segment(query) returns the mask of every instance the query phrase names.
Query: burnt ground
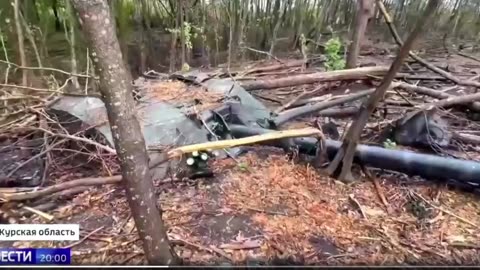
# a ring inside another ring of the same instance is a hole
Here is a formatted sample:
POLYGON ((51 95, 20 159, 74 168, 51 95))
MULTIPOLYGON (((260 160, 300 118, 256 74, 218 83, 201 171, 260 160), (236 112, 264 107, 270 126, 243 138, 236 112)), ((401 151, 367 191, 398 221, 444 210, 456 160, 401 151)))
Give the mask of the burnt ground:
MULTIPOLYGON (((189 264, 230 264, 388 265, 478 265, 480 256, 480 201, 478 195, 435 182, 379 170, 370 170, 374 178, 367 177, 360 169, 355 168, 356 182, 345 184, 325 176, 320 170, 313 168, 302 156, 292 161, 279 149, 257 146, 236 160, 228 159, 211 161, 210 167, 215 171, 215 178, 191 180, 156 181, 155 186, 170 238, 178 255, 189 264)), ((84 188, 61 199, 52 200, 46 197, 51 206, 41 209, 54 218, 51 222, 41 216, 24 211, 13 221, 19 223, 80 223, 81 240, 77 242, 29 242, 1 243, 2 246, 29 247, 72 247, 74 264, 142 264, 146 262, 121 185, 103 185, 84 188)), ((106 176, 118 173, 118 166, 111 156, 100 154, 82 154, 64 150, 52 151, 50 167, 45 181, 48 186, 87 176, 106 176)), ((409 108, 392 92, 381 106, 388 109, 386 115, 379 111, 371 119, 362 139, 364 143, 379 144, 378 133, 390 121, 409 108)), ((447 58, 436 55, 429 60, 464 79, 480 73, 480 62, 456 55, 447 58)), ((21 163, 39 151, 39 146, 16 148, 15 153, 4 149, 20 139, 3 140, 0 162, 3 169, 21 163)), ((284 103, 305 90, 313 89, 315 85, 254 92, 255 96, 267 97, 270 101, 259 99, 273 108, 280 105, 275 100, 284 103)), ((478 123, 469 119, 463 111, 451 110, 442 116, 448 118, 452 129, 477 135, 478 123)), ((478 146, 473 144, 457 143, 455 148, 442 149, 442 153, 479 161, 478 146)), ((342 95, 372 87, 363 82, 327 84, 326 91, 333 95, 342 95)), ((373 52, 362 57, 362 63, 389 63, 393 58, 373 52)), ((438 79, 408 81, 434 88, 445 88, 451 86, 450 82, 438 79)), ((43 163, 39 164, 31 163, 18 171, 17 179, 21 176, 27 181, 43 163)), ((309 117, 290 123, 287 127, 315 126, 316 117, 309 117)), ((350 117, 335 118, 341 135, 350 117)), ((432 99, 422 96, 408 96, 411 101, 420 102, 432 99)), ((439 77, 411 64, 418 74, 439 77)), ((287 70, 267 77, 284 76, 299 70, 287 70)), ((452 91, 470 92, 474 89, 461 87, 452 91)), ((69 145, 77 152, 86 151, 81 147, 69 145)), ((457 96, 463 92, 450 92, 457 96)), ((6 188, 1 192, 12 192, 6 188)))

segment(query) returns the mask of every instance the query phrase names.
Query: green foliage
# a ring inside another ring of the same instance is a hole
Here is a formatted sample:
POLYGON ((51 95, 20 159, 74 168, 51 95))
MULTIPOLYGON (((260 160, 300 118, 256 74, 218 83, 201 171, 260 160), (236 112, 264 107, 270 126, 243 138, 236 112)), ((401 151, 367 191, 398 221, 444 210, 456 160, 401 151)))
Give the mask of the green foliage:
POLYGON ((206 36, 205 29, 203 27, 194 25, 195 24, 191 24, 191 28, 194 30, 193 34, 193 38, 197 38, 199 36, 199 34, 203 41, 206 41, 206 36))
MULTIPOLYGON (((192 49, 192 38, 197 38, 199 34, 203 40, 206 41, 206 36, 204 32, 204 28, 202 27, 196 26, 188 22, 184 22, 183 32, 185 40, 185 44, 188 49, 192 49), (194 31, 191 30, 193 29, 194 31)), ((175 28, 166 28, 167 33, 168 32, 177 34, 177 35, 181 33, 181 29, 175 28)))
POLYGON ((188 49, 192 49, 192 41, 191 28, 191 23, 187 22, 184 22, 183 32, 185 39, 185 44, 188 49))
POLYGON ((182 66, 181 70, 183 71, 181 72, 188 72, 190 69, 190 65, 189 67, 188 63, 184 63, 182 66))
MULTIPOLYGON (((195 39, 199 38, 207 48, 215 48, 216 65, 223 61, 222 54, 228 44, 230 27, 234 26, 233 37, 236 46, 258 48, 261 42, 268 39, 275 24, 276 20, 280 20, 276 47, 282 48, 288 39, 294 37, 298 40, 305 57, 315 51, 305 45, 305 40, 321 43, 326 34, 331 35, 351 24, 355 14, 351 0, 320 0, 312 1, 250 0, 184 1, 186 9, 184 13, 186 22, 177 25, 178 1, 158 0, 116 0, 108 1, 114 16, 118 37, 123 49, 128 50, 137 46, 142 42, 163 42, 164 29, 171 33, 182 34, 187 48, 192 49, 195 39), (137 39, 135 34, 141 26, 146 27, 147 40, 137 39)), ((47 66, 68 70, 68 34, 57 31, 57 22, 61 27, 73 25, 76 35, 76 47, 80 70, 86 70, 86 46, 75 14, 67 11, 67 0, 39 0, 35 1, 20 1, 22 13, 37 43, 42 58, 47 66)), ((480 40, 478 32, 480 25, 480 1, 444 1, 443 7, 437 13, 437 24, 432 26, 431 32, 449 33, 450 38, 463 37, 480 40)), ((388 1, 388 11, 395 15, 394 22, 399 25, 400 35, 410 31, 427 2, 423 1, 397 1, 388 1)), ((1 20, 0 31, 2 32, 6 50, 11 56, 9 60, 16 62, 17 49, 13 13, 12 0, 0 1, 1 20)), ((337 37, 327 42, 327 60, 325 67, 329 70, 336 70, 344 68, 345 62, 339 52, 343 45, 337 37)), ((28 57, 33 56, 31 43, 26 42, 25 47, 28 57)), ((0 44, 0 59, 5 59, 3 45, 0 44)))
POLYGON ((406 204, 406 209, 419 219, 421 220, 433 217, 434 211, 432 211, 432 208, 428 206, 425 202, 417 200, 413 200, 406 204))
POLYGON ((327 41, 325 45, 325 51, 327 59, 325 66, 328 70, 337 70, 344 69, 346 64, 344 59, 340 52, 341 48, 342 48, 342 44, 339 38, 335 37, 327 41))
POLYGON ((395 149, 397 146, 395 142, 390 140, 391 139, 388 139, 383 143, 384 147, 384 148, 391 149, 395 149))
POLYGON ((244 163, 238 163, 238 165, 237 165, 240 170, 243 171, 248 171, 248 165, 244 163))

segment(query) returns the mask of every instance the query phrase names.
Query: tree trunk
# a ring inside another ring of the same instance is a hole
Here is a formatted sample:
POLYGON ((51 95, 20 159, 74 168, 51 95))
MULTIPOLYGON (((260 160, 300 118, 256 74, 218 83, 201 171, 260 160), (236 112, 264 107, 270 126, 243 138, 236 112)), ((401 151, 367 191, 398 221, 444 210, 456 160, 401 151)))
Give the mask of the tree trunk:
POLYGON ((276 0, 274 7, 274 17, 272 34, 270 42, 269 56, 268 59, 270 59, 274 52, 274 48, 276 41, 277 37, 277 33, 279 29, 281 23, 280 16, 281 18, 280 9, 280 0, 276 0))
MULTIPOLYGON (((20 15, 20 5, 19 0, 15 0, 14 3, 14 12, 15 24, 17 33, 18 45, 18 50, 20 57, 20 65, 24 67, 28 66, 27 65, 26 54, 24 43, 24 38, 23 31, 20 20, 21 20, 20 15)), ((22 69, 22 84, 23 86, 27 86, 28 80, 28 70, 26 69, 22 69)))
POLYGON ((357 65, 357 59, 360 51, 360 47, 365 34, 365 32, 369 18, 373 16, 374 8, 374 4, 373 0, 358 0, 357 3, 358 7, 356 15, 352 38, 349 46, 347 58, 347 62, 346 64, 347 68, 355 68, 357 65))
POLYGON ((180 20, 180 24, 181 48, 181 60, 182 70, 184 67, 185 62, 186 64, 186 41, 184 19, 184 12, 185 14, 184 8, 184 4, 182 0, 178 0, 178 4, 177 4, 179 11, 180 20))
POLYGON ((341 170, 338 179, 344 181, 352 181, 353 177, 351 173, 351 168, 353 161, 355 150, 362 132, 362 131, 370 116, 389 88, 396 74, 400 69, 404 61, 408 56, 410 50, 429 20, 441 4, 441 0, 430 0, 424 13, 417 22, 415 28, 401 48, 396 58, 392 64, 388 72, 384 77, 381 83, 373 94, 371 94, 368 100, 362 104, 360 112, 356 116, 346 134, 341 147, 327 169, 327 173, 332 176, 336 173, 340 163, 342 163, 341 170))
POLYGON ((161 209, 157 208, 156 197, 154 193, 154 188, 148 167, 149 160, 146 149, 144 138, 135 111, 135 104, 132 94, 131 75, 127 71, 122 56, 114 25, 114 21, 111 16, 107 1, 103 0, 72 0, 73 6, 77 10, 82 27, 86 37, 94 52, 95 66, 100 77, 101 92, 106 106, 109 121, 122 172, 123 183, 138 233, 143 242, 144 251, 149 264, 172 264, 177 262, 175 254, 170 246, 164 224, 161 217, 161 209))
POLYGON ((179 8, 177 2, 172 2, 171 5, 172 3, 171 9, 172 7, 172 13, 175 14, 175 19, 174 26, 175 24, 174 30, 170 35, 171 40, 170 41, 170 50, 169 67, 169 71, 173 73, 176 69, 177 63, 176 65, 177 51, 177 42, 178 38, 177 31, 179 28, 180 17, 180 13, 178 12, 179 8))
POLYGON ((219 34, 220 25, 219 18, 218 9, 215 4, 214 7, 215 20, 214 33, 215 47, 214 62, 214 66, 218 66, 219 64, 219 45, 220 47, 219 42, 220 39, 219 34))
MULTIPOLYGON (((71 65, 71 72, 75 74, 79 73, 78 72, 77 64, 76 47, 76 38, 75 27, 76 29, 75 20, 75 15, 71 5, 71 2, 67 1, 66 3, 66 7, 69 18, 68 19, 68 27, 66 27, 65 32, 68 29, 68 34, 66 34, 70 42, 71 65)), ((72 82, 76 90, 80 90, 80 85, 77 77, 72 77, 72 82)))
POLYGON ((146 10, 145 4, 147 4, 142 1, 138 1, 137 5, 141 5, 138 8, 142 11, 136 11, 134 17, 134 21, 136 26, 138 30, 139 40, 139 55, 140 61, 139 66, 137 71, 139 76, 143 75, 147 70, 147 52, 146 37, 144 21, 146 15, 147 17, 146 10))

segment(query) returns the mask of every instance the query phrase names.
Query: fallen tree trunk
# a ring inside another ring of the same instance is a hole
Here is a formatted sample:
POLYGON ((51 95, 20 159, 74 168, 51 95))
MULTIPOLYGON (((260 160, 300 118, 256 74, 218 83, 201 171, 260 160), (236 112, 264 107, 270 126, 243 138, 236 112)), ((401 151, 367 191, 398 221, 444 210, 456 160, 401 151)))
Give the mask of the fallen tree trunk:
POLYGON ((354 80, 367 79, 372 76, 384 75, 388 71, 389 67, 385 66, 378 66, 374 67, 364 67, 358 68, 316 73, 291 76, 283 78, 264 80, 251 81, 244 82, 240 85, 246 90, 249 91, 263 89, 271 89, 307 84, 322 82, 342 80, 354 80))
MULTIPOLYGON (((443 99, 453 98, 454 96, 437 90, 425 87, 413 85, 406 83, 400 83, 396 86, 403 89, 404 89, 410 92, 427 95, 435 98, 445 100, 443 99)), ((468 106, 471 109, 476 111, 480 111, 480 102, 476 102, 473 100, 467 100, 468 106)))
POLYGON ((473 94, 465 95, 457 97, 451 96, 445 99, 435 102, 424 104, 421 106, 422 108, 437 107, 443 107, 445 108, 457 105, 463 104, 467 104, 473 101, 477 101, 480 100, 480 92, 473 94))
POLYGON ((480 136, 478 136, 470 134, 461 133, 453 132, 453 138, 454 138, 464 143, 476 145, 479 145, 480 143, 480 136))
MULTIPOLYGON (((314 112, 319 111, 326 109, 342 104, 360 99, 373 93, 376 89, 370 89, 359 92, 343 97, 318 103, 318 104, 309 105, 296 108, 285 111, 277 116, 275 120, 275 124, 277 127, 282 125, 287 122, 296 118, 304 116, 310 114, 314 112)), ((391 88, 395 87, 398 83, 392 83, 391 88)))
POLYGON ((357 107, 352 107, 339 108, 335 108, 322 110, 318 112, 318 115, 324 117, 346 117, 351 116, 357 113, 358 113, 359 108, 357 107))
POLYGON ((370 90, 365 90, 348 96, 336 99, 323 102, 319 102, 318 104, 309 105, 296 108, 285 111, 277 116, 275 120, 275 125, 278 127, 289 121, 293 120, 293 119, 307 115, 312 113, 318 111, 330 108, 347 102, 351 102, 362 98, 369 95, 375 91, 375 89, 368 89, 370 90))

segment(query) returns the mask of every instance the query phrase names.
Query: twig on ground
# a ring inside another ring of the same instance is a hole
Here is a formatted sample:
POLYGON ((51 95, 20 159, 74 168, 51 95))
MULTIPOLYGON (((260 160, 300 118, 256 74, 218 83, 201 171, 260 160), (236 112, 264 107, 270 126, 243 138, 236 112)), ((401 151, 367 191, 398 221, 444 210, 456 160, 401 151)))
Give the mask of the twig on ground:
POLYGON ((403 247, 400 243, 389 234, 386 227, 382 227, 382 230, 378 229, 376 230, 383 234, 390 244, 401 251, 406 254, 409 254, 418 260, 421 257, 418 254, 408 249, 403 247))
POLYGON ((22 208, 39 216, 49 221, 51 221, 55 218, 53 216, 36 209, 31 207, 25 206, 22 207, 22 208))
POLYGON ((14 187, 10 188, 0 188, 0 193, 12 193, 25 192, 34 190, 36 188, 24 187, 14 187))
POLYGON ((370 171, 365 166, 361 166, 362 169, 365 174, 373 183, 377 193, 382 203, 385 207, 387 211, 387 213, 391 213, 393 211, 392 210, 383 192, 379 182, 378 183, 378 179, 372 175, 370 171))
POLYGON ((270 211, 257 208, 248 206, 241 206, 244 208, 262 213, 264 213, 274 215, 289 216, 289 214, 287 213, 280 212, 274 211, 270 211))
MULTIPOLYGON (((44 212, 49 211, 54 209, 58 206, 56 202, 53 202, 52 201, 45 203, 41 204, 35 203, 35 205, 31 206, 35 208, 35 210, 36 210, 44 212)), ((28 217, 35 213, 24 208, 19 211, 18 212, 18 216, 24 217, 28 217)))
POLYGON ((349 194, 349 199, 353 202, 354 202, 356 206, 357 206, 360 211, 362 215, 365 220, 368 220, 368 218, 364 210, 362 205, 357 201, 359 200, 356 200, 353 194, 349 194))
POLYGON ((134 253, 130 255, 126 257, 126 258, 119 262, 119 265, 123 265, 125 264, 132 259, 143 254, 135 253, 134 253))
POLYGON ((467 243, 461 243, 456 242, 452 243, 447 244, 452 247, 462 248, 471 249, 475 249, 480 250, 480 245, 473 244, 467 243))
POLYGON ((478 228, 478 225, 464 218, 459 216, 452 212, 435 205, 429 201, 419 194, 413 191, 411 191, 414 195, 422 200, 426 203, 438 210, 444 213, 454 217, 461 221, 474 227, 478 228))
POLYGON ((130 211, 128 215, 126 218, 118 228, 118 232, 121 233, 124 228, 128 223, 132 217, 132 215, 130 211))
POLYGON ((8 173, 7 178, 9 178, 13 176, 13 174, 26 165, 37 158, 41 157, 42 156, 50 151, 55 147, 60 144, 66 141, 66 139, 63 139, 59 141, 46 147, 45 150, 44 150, 30 158, 24 162, 19 165, 14 169, 8 173))
POLYGON ((310 91, 305 91, 301 94, 297 96, 293 99, 289 101, 274 111, 275 114, 278 114, 298 101, 304 97, 310 95, 314 94, 323 89, 323 86, 320 86, 310 91))
POLYGON ((62 134, 54 133, 50 131, 43 128, 36 128, 39 130, 49 134, 52 136, 56 136, 61 137, 68 139, 84 142, 95 146, 101 149, 105 150, 110 153, 115 154, 116 154, 116 150, 111 148, 111 147, 104 145, 101 144, 86 138, 80 137, 74 135, 66 134, 62 134))
MULTIPOLYGON (((106 246, 101 248, 88 250, 74 251, 72 251, 72 255, 78 256, 85 255, 89 255, 95 253, 109 252, 122 247, 129 246, 133 245, 133 243, 139 240, 137 236, 136 238, 121 243, 114 246, 112 246, 109 244, 106 246)), ((125 252, 132 253, 143 254, 143 251, 135 251, 130 250, 125 252)))
POLYGON ((102 226, 98 228, 89 233, 84 237, 78 241, 69 245, 68 245, 62 248, 71 248, 82 243, 87 239, 94 234, 98 232, 104 228, 104 226, 102 226))
POLYGON ((121 175, 110 176, 112 177, 89 178, 85 178, 74 180, 59 184, 55 185, 36 191, 18 193, 10 194, 0 194, 0 198, 1 198, 7 201, 18 201, 39 198, 37 197, 41 197, 64 190, 80 186, 100 185, 107 184, 114 184, 119 182, 123 179, 121 175))
MULTIPOLYGON (((43 202, 45 201, 49 202, 54 201, 72 196, 86 191, 91 187, 87 186, 77 186, 79 187, 74 187, 69 189, 54 193, 51 195, 47 197, 43 197, 42 199, 37 201, 43 202)), ((38 206, 39 205, 35 206, 38 207, 38 206)))
MULTIPOLYGON (((19 122, 24 120, 28 118, 28 115, 24 115, 19 118, 13 120, 4 124, 0 125, 0 130, 1 130, 10 126, 12 126, 18 123, 19 122)), ((4 120, 2 119, 0 118, 0 120, 4 120)))
POLYGON ((480 59, 477 58, 473 56, 463 53, 458 51, 459 52, 455 52, 459 55, 464 57, 475 61, 480 62, 480 59))

